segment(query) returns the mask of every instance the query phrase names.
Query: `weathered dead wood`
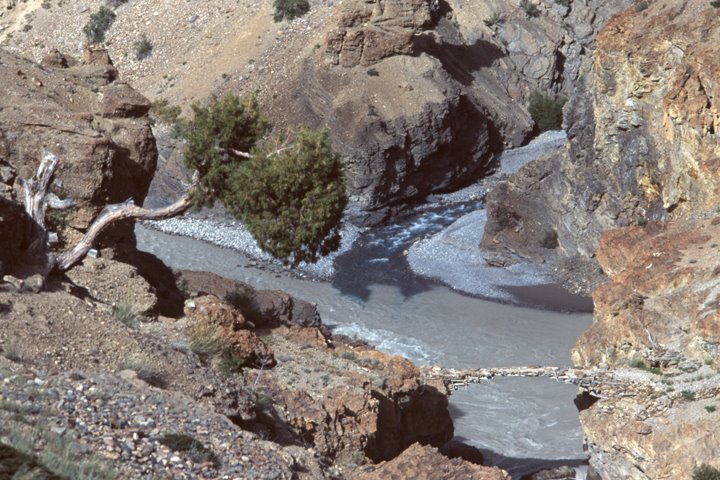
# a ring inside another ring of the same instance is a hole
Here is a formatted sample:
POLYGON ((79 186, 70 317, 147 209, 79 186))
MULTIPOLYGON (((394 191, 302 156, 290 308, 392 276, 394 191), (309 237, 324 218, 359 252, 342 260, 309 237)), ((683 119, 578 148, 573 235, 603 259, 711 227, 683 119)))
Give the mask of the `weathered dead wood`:
MULTIPOLYGON (((93 222, 83 237, 75 247, 58 255, 56 262, 56 269, 63 271, 68 269, 84 257, 102 232, 109 226, 117 221, 130 219, 141 220, 159 220, 173 217, 179 215, 188 210, 192 203, 190 192, 188 192, 174 203, 163 208, 149 209, 137 206, 131 198, 125 202, 106 206, 93 222)), ((193 179, 193 186, 197 184, 198 179, 197 172, 193 179)))
MULTIPOLYGON (((136 205, 132 199, 119 204, 107 205, 92 223, 80 241, 72 248, 58 254, 47 253, 47 275, 54 270, 65 271, 84 258, 99 236, 108 227, 119 220, 160 220, 180 215, 192 205, 191 195, 199 180, 199 174, 195 172, 191 186, 187 193, 171 205, 156 209, 147 209, 136 205)), ((51 181, 59 162, 58 156, 45 151, 35 175, 27 181, 21 179, 20 184, 24 191, 25 210, 39 227, 38 248, 49 253, 49 244, 53 243, 53 238, 57 238, 56 234, 47 230, 45 219, 47 208, 62 209, 70 208, 76 203, 71 199, 60 199, 48 191, 51 181)))

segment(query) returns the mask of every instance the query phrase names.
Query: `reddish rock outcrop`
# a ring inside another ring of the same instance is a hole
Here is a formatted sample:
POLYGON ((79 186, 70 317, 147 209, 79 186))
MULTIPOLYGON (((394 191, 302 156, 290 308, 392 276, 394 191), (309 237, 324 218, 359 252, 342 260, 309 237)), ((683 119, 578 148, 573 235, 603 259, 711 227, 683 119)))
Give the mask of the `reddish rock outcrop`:
MULTIPOLYGON (((61 198, 72 198, 77 205, 62 216, 49 218, 51 226, 59 230, 61 243, 73 244, 106 204, 124 201, 132 197, 140 205, 146 194, 156 166, 157 151, 147 115, 150 103, 126 84, 113 83, 118 74, 103 49, 89 51, 86 59, 78 65, 59 54, 52 55, 42 66, 0 49, 0 82, 4 89, 0 102, 0 165, 10 165, 14 171, 13 176, 2 175, 0 181, 11 188, 0 188, 0 193, 9 200, 20 201, 22 194, 17 182, 19 178, 29 179, 34 173, 43 150, 51 151, 61 159, 52 190, 61 198)), ((105 242, 134 244, 132 226, 126 223, 112 227, 104 237, 105 242)))
POLYGON ((712 211, 666 222, 650 222, 642 227, 631 227, 607 232, 601 239, 597 256, 610 281, 592 292, 595 308, 593 324, 578 340, 573 352, 573 360, 578 366, 591 367, 607 366, 616 370, 615 374, 643 386, 635 390, 613 393, 600 386, 601 398, 579 414, 591 456, 590 463, 603 479, 690 479, 694 468, 704 463, 717 466, 719 438, 716 432, 715 404, 720 400, 720 377, 716 370, 720 357, 720 281, 720 217, 712 211))
POLYGON ((271 367, 275 363, 272 349, 268 346, 252 331, 248 330, 250 325, 236 308, 214 296, 209 295, 195 298, 186 302, 185 313, 191 323, 190 328, 190 337, 203 343, 199 353, 208 355, 208 361, 225 361, 228 354, 238 366, 258 366, 271 367))
POLYGON ((576 280, 588 286, 585 276, 590 269, 578 269, 581 260, 591 261, 602 232, 614 228, 668 218, 716 204, 720 190, 717 171, 720 166, 720 112, 717 102, 720 91, 716 80, 720 67, 715 60, 720 34, 715 9, 705 0, 679 2, 659 1, 645 2, 646 9, 632 7, 613 17, 598 34, 592 64, 582 72, 576 94, 570 97, 565 117, 570 141, 568 147, 524 168, 506 184, 488 196, 488 211, 494 209, 498 214, 490 217, 482 245, 506 261, 521 258, 559 263, 559 269, 576 268, 576 280), (545 248, 543 241, 547 233, 557 238, 556 248, 545 248), (503 223, 509 216, 516 221, 503 223))
POLYGON ((506 472, 495 467, 485 467, 477 465, 459 459, 449 459, 441 454, 434 448, 427 446, 422 446, 416 443, 411 446, 395 459, 372 466, 358 468, 353 474, 352 478, 359 480, 397 480, 414 478, 418 479, 467 480, 509 480, 510 476, 506 472))

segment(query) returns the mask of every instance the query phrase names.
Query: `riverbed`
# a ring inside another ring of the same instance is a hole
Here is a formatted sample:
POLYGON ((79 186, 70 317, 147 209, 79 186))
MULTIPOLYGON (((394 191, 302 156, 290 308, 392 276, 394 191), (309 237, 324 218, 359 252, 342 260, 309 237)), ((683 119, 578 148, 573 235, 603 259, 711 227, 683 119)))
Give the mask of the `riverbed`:
MULTIPOLYGON (((259 268, 253 259, 235 251, 185 237, 170 235, 139 226, 136 230, 139 248, 154 254, 175 269, 201 269, 247 282, 261 289, 280 289, 305 300, 317 303, 324 323, 338 332, 365 339, 383 351, 404 356, 420 364, 440 364, 451 367, 507 366, 537 364, 568 365, 570 349, 578 335, 590 325, 592 315, 580 313, 568 314, 532 309, 465 296, 445 286, 430 283, 421 291, 409 294, 398 287, 386 285, 368 285, 366 298, 345 294, 330 283, 296 278, 259 268)), ((566 459, 577 461, 584 459, 580 426, 573 402, 576 387, 544 379, 497 379, 451 395, 451 405, 457 437, 485 451, 488 460, 510 470, 515 476, 525 473, 551 460, 566 459)))
MULTIPOLYGON (((241 225, 217 219, 181 219, 153 225, 175 235, 137 226, 138 248, 155 254, 172 268, 204 270, 246 282, 260 289, 278 289, 317 304, 324 323, 338 333, 364 339, 385 352, 402 355, 419 364, 438 364, 458 368, 533 365, 569 366, 569 352, 577 337, 591 324, 590 303, 547 284, 550 277, 537 266, 526 264, 505 270, 487 266, 476 248, 484 226, 484 213, 481 199, 489 185, 485 181, 457 192, 435 196, 415 214, 379 229, 363 231, 350 227, 343 230, 343 252, 305 272, 327 281, 311 280, 270 265, 241 225)), ((482 450, 487 462, 508 469, 514 478, 557 462, 578 465, 586 459, 577 412, 573 403, 576 387, 542 378, 505 378, 488 381, 454 393, 450 400, 457 438, 482 450)), ((526 147, 503 154, 499 176, 511 173, 539 155, 563 144, 564 133, 551 131, 526 147)))

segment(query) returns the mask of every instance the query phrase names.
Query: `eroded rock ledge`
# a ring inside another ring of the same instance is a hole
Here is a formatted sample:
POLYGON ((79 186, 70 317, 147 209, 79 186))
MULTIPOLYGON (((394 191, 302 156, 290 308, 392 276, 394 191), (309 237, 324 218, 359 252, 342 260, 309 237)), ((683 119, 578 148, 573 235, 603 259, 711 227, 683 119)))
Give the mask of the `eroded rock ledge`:
POLYGON ((714 60, 720 34, 713 7, 701 0, 692 0, 679 4, 662 1, 649 2, 646 9, 633 7, 613 17, 597 36, 597 45, 591 64, 582 71, 566 112, 569 146, 525 167, 488 196, 489 222, 482 246, 492 252, 497 262, 512 262, 520 258, 549 262, 561 269, 578 268, 571 278, 588 292, 595 282, 585 280, 592 276, 593 268, 580 268, 584 259, 591 262, 602 232, 612 228, 670 218, 717 203, 720 113, 716 104, 718 64, 714 60))

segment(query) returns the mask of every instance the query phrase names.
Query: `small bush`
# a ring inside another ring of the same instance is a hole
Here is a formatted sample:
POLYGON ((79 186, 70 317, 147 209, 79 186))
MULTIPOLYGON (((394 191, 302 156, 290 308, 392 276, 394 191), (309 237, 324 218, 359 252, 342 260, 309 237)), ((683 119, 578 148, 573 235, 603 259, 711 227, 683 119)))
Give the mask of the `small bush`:
POLYGON ((130 327, 134 326, 137 318, 137 314, 134 308, 130 303, 124 302, 120 302, 113 306, 112 312, 112 316, 117 320, 126 325, 130 327))
POLYGON ((114 12, 106 7, 103 6, 95 13, 91 15, 89 21, 83 28, 84 33, 90 42, 94 43, 105 42, 105 34, 117 17, 114 12))
POLYGON ((199 356, 202 361, 207 365, 226 375, 230 375, 239 371, 242 366, 243 360, 233 353, 232 346, 223 340, 220 336, 219 327, 215 325, 204 323, 199 323, 192 326, 189 332, 190 338, 190 349, 199 356))
POLYGON ((696 393, 693 391, 687 390, 683 390, 682 389, 681 394, 682 399, 688 401, 692 401, 696 400, 696 393))
POLYGON ((647 366, 642 360, 632 360, 629 365, 631 367, 640 369, 657 375, 661 375, 662 371, 656 367, 647 366))
POLYGON ((375 77, 379 76, 379 72, 374 68, 369 68, 366 72, 368 76, 372 76, 375 77))
POLYGON ((718 408, 714 405, 708 405, 704 407, 705 409, 708 413, 712 413, 716 411, 717 409, 718 408))
POLYGON ((696 467, 693 471, 692 480, 720 480, 720 470, 706 464, 702 464, 700 467, 696 467))
POLYGON ((273 18, 275 22, 280 22, 285 18, 289 21, 302 16, 309 12, 310 8, 308 0, 274 0, 275 13, 273 18))
POLYGON ((538 91, 533 91, 529 98, 529 105, 528 110, 541 133, 550 130, 556 130, 562 128, 563 112, 563 108, 566 101, 565 97, 554 97, 546 95, 538 91))
POLYGON ((143 60, 151 56, 153 49, 153 45, 151 41, 143 34, 141 39, 134 44, 135 56, 137 60, 143 60))
POLYGON ((555 3, 564 7, 568 7, 570 3, 570 0, 555 0, 555 3))
POLYGON ((531 1, 533 0, 521 0, 520 7, 525 13, 528 18, 533 17, 537 17, 540 13, 538 6, 531 1))
POLYGON ((720 8, 720 0, 712 0, 710 3, 711 6, 715 8, 720 8))
POLYGON ((487 18, 483 21, 486 26, 491 28, 501 24, 504 20, 504 19, 501 13, 497 11, 496 11, 491 14, 491 16, 487 18))
POLYGON ((176 105, 171 105, 166 98, 162 98, 155 101, 150 105, 150 115, 158 118, 163 123, 171 125, 180 121, 180 115, 183 109, 176 105))
POLYGON ((641 1, 637 3, 636 3, 634 7, 634 8, 636 12, 640 12, 648 8, 649 6, 649 4, 645 1, 641 1))

